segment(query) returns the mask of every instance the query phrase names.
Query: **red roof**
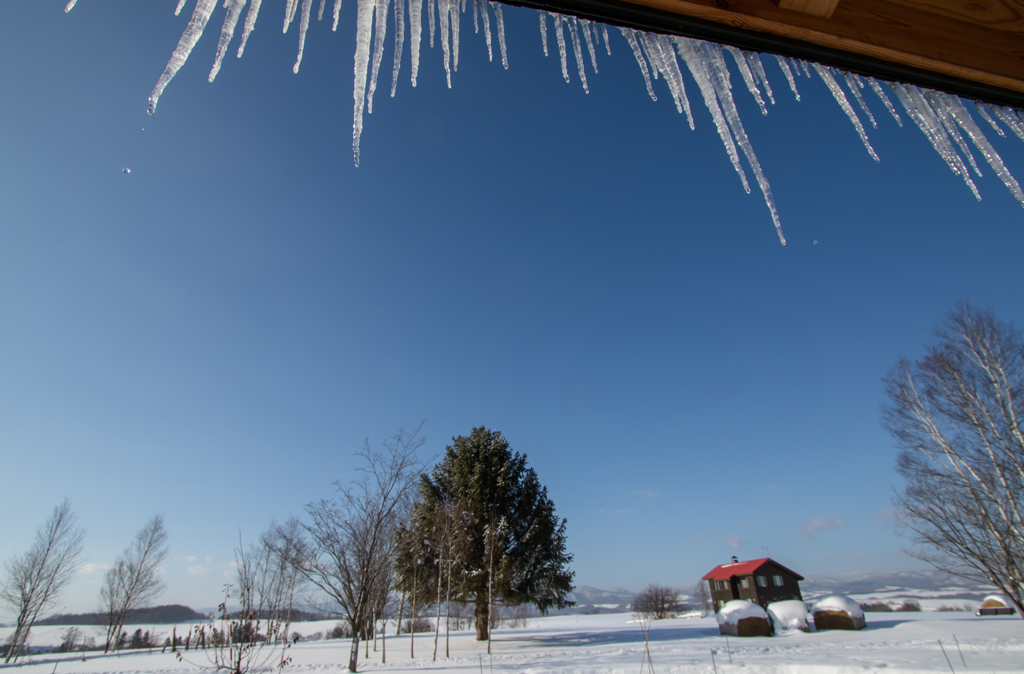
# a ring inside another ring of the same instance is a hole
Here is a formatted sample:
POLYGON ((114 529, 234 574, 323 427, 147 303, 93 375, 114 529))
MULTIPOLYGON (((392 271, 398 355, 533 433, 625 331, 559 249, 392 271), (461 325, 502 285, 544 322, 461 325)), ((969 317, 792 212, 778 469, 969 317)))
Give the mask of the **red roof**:
POLYGON ((780 568, 795 576, 797 580, 803 580, 803 577, 769 558, 762 558, 754 560, 738 562, 720 565, 716 567, 702 578, 705 580, 715 580, 724 581, 736 576, 752 575, 762 566, 767 562, 771 562, 780 568))

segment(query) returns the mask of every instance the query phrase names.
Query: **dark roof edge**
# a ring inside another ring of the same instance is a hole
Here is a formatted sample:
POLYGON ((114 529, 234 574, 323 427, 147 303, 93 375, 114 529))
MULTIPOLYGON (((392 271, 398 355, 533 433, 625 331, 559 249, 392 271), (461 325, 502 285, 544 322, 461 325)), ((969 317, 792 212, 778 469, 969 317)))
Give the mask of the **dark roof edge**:
POLYGON ((942 91, 973 100, 1024 109, 1024 93, 884 60, 766 33, 749 30, 616 0, 501 0, 505 4, 568 14, 609 24, 658 33, 685 36, 734 46, 742 49, 774 54, 811 61, 887 81, 896 81, 942 91))
POLYGON ((774 560, 769 558, 765 563, 760 566, 763 566, 769 563, 773 564, 778 567, 794 576, 798 581, 802 581, 806 579, 801 575, 793 571, 787 567, 774 560))

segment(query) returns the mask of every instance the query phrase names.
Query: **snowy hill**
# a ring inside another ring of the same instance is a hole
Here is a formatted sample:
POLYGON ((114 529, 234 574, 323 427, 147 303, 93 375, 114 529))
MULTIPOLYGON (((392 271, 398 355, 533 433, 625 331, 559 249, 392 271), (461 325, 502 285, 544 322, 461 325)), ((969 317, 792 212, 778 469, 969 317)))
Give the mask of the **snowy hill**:
POLYGON ((577 613, 616 612, 628 611, 636 593, 620 588, 613 588, 609 590, 604 590, 587 586, 577 586, 569 595, 569 599, 576 604, 570 612, 577 613))
MULTIPOLYGON (((925 610, 935 610, 942 606, 962 609, 967 605, 973 606, 993 591, 993 587, 967 581, 937 570, 902 570, 898 571, 868 571, 843 574, 808 576, 800 585, 805 600, 832 594, 850 595, 862 603, 882 602, 897 606, 907 599, 916 599, 925 610)), ((605 590, 588 586, 578 586, 568 597, 577 604, 570 610, 556 613, 606 613, 628 611, 636 593, 622 588, 605 590)), ((691 602, 692 585, 674 586, 683 602, 691 602)))
POLYGON ((924 610, 936 610, 942 607, 973 610, 982 599, 993 591, 993 587, 961 579, 938 570, 920 571, 905 570, 892 572, 863 572, 835 575, 810 576, 800 584, 805 600, 830 594, 841 594, 850 595, 862 603, 880 602, 896 606, 906 599, 917 599, 924 610))

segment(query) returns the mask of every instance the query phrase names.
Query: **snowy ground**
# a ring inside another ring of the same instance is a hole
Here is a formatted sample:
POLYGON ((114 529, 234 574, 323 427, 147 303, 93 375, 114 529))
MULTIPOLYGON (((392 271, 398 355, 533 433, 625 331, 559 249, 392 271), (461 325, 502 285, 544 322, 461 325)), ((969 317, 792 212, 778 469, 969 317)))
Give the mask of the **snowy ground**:
MULTIPOLYGON (((655 670, 661 674, 684 673, 742 672, 748 674, 835 674, 884 670, 893 674, 925 672, 1019 672, 1024 670, 1024 622, 1018 617, 979 618, 967 613, 924 613, 914 614, 867 614, 868 628, 859 632, 794 633, 770 638, 730 638, 728 643, 719 635, 715 618, 662 620, 653 625, 651 650, 655 670), (949 658, 948 664, 939 644, 940 640, 949 658)), ((360 669, 373 672, 423 670, 435 673, 542 673, 640 672, 643 642, 639 626, 627 613, 589 616, 563 616, 535 619, 527 629, 497 631, 492 644, 493 656, 486 655, 486 643, 476 643, 469 631, 451 634, 451 657, 444 658, 444 637, 442 633, 437 661, 432 661, 433 635, 416 635, 416 658, 410 657, 408 636, 387 639, 387 664, 382 664, 381 647, 364 659, 361 646, 360 669)), ((210 665, 202 653, 188 652, 186 662, 159 652, 125 652, 118 656, 45 654, 34 655, 17 668, 19 674, 174 672, 198 672, 210 665)), ((342 672, 347 661, 348 641, 302 641, 289 651, 292 661, 285 672, 342 672)), ((63 626, 34 629, 32 643, 37 646, 58 642, 63 626)), ((295 624, 295 630, 304 635, 328 629, 334 622, 295 624)), ((159 626, 138 626, 161 635, 170 634, 170 626, 159 626)), ((0 638, 6 637, 11 628, 0 628, 0 638)))

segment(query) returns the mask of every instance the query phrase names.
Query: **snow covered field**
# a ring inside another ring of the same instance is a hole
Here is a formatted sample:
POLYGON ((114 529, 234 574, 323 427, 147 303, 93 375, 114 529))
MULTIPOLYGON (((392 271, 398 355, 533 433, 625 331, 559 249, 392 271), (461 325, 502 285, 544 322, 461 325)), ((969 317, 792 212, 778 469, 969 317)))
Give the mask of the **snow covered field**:
MULTIPOLYGON (((718 673, 741 672, 752 674, 832 674, 882 670, 896 674, 923 672, 1015 672, 1024 671, 1024 622, 1018 617, 979 618, 967 613, 925 613, 911 614, 868 614, 868 628, 859 632, 790 633, 770 638, 729 638, 728 650, 713 618, 656 621, 653 629, 651 651, 655 672, 713 672, 712 650, 718 673), (940 648, 939 639, 949 658, 949 664, 940 648)), ((639 672, 643 643, 639 626, 627 613, 584 616, 561 616, 536 619, 527 629, 497 631, 492 644, 493 657, 486 656, 486 644, 475 642, 471 632, 452 633, 450 658, 445 659, 442 633, 437 662, 431 660, 433 634, 416 635, 416 659, 409 656, 409 636, 387 639, 387 664, 381 664, 381 648, 360 661, 360 669, 374 672, 422 670, 434 673, 511 672, 546 673, 639 672)), ((58 654, 34 655, 16 670, 25 674, 172 672, 199 672, 210 665, 202 653, 191 651, 183 662, 159 652, 123 652, 118 656, 58 654)), ((289 651, 292 661, 285 672, 344 672, 348 641, 302 641, 289 651)), ((47 627, 32 631, 34 646, 57 643, 64 627, 47 627)), ((334 622, 295 624, 295 630, 304 635, 327 630, 334 622)), ((168 626, 138 626, 164 636, 171 632, 168 626)), ((0 638, 6 637, 11 628, 0 628, 0 638)))

